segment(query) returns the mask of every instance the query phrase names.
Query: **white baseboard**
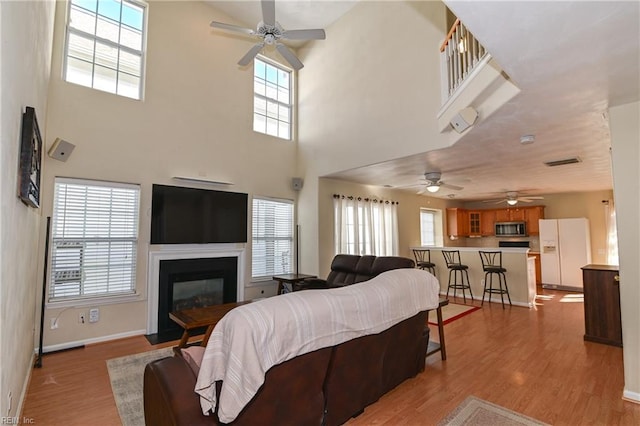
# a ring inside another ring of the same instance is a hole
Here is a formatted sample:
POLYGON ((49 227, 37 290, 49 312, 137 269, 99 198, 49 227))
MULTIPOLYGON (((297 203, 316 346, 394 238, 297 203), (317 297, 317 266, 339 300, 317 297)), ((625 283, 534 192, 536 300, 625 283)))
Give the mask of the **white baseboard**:
POLYGON ((26 398, 26 394, 28 389, 32 373, 33 367, 35 360, 35 354, 32 354, 30 360, 29 366, 28 373, 25 378, 18 403, 16 411, 16 415, 18 419, 22 419, 22 411, 24 402, 26 398))
POLYGON ((62 350, 78 347, 89 344, 99 343, 114 340, 146 334, 146 329, 136 330, 104 336, 57 344, 53 345, 43 346, 43 353, 47 353, 62 350))
POLYGON ((624 390, 622 399, 631 402, 635 403, 640 404, 640 393, 636 392, 632 392, 628 390, 624 390))

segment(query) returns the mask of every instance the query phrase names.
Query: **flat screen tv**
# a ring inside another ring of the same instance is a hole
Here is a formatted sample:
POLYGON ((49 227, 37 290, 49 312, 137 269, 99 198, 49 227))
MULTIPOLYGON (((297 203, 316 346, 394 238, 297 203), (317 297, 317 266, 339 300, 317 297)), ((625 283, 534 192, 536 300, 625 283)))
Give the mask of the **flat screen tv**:
POLYGON ((153 184, 152 196, 151 244, 195 244, 218 243, 247 243, 247 233, 248 194, 240 193, 161 185, 153 184))

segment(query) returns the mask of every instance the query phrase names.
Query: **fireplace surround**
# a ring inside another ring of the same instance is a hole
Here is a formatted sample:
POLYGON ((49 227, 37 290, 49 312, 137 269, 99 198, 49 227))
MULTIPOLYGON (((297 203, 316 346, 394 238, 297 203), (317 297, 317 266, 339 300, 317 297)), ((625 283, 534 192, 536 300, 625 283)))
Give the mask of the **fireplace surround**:
MULTIPOLYGON (((171 271, 178 282, 186 283, 186 287, 203 287, 212 289, 220 285, 215 280, 223 277, 217 277, 209 272, 213 269, 208 266, 221 262, 225 263, 232 262, 236 264, 235 301, 244 301, 245 244, 229 243, 231 244, 196 244, 174 245, 153 245, 149 251, 147 287, 148 295, 147 322, 147 334, 158 334, 160 322, 158 317, 160 304, 166 309, 168 302, 161 295, 161 269, 165 269, 169 265, 195 266, 195 270, 190 272, 180 269, 175 273, 171 271), (202 266, 197 266, 200 262, 202 266)), ((189 299, 193 296, 186 296, 180 298, 189 299)), ((227 291, 227 299, 232 292, 227 291)), ((165 321, 170 321, 167 317, 165 321)), ((170 270, 174 267, 170 266, 170 270)))

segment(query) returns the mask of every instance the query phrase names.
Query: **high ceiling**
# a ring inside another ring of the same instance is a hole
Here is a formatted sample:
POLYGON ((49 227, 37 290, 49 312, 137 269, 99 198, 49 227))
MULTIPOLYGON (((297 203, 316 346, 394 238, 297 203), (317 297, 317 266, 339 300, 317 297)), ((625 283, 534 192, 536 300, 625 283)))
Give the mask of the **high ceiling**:
MULTIPOLYGON (((432 196, 471 200, 494 198, 510 190, 529 195, 611 189, 610 137, 607 112, 609 107, 640 100, 640 2, 487 2, 447 1, 447 5, 482 43, 522 92, 491 116, 480 120, 452 147, 336 173, 330 177, 371 185, 401 187, 415 192, 425 172, 440 171, 443 181, 465 187, 459 191, 442 189, 432 196), (579 156, 581 163, 551 168, 542 163, 579 156), (526 145, 520 143, 521 135, 535 135, 535 143, 526 145)), ((294 1, 276 1, 276 17, 285 28, 326 27, 353 6, 354 2, 294 1)), ((260 8, 257 2, 216 2, 216 7, 242 22, 253 23, 260 19, 260 8)))

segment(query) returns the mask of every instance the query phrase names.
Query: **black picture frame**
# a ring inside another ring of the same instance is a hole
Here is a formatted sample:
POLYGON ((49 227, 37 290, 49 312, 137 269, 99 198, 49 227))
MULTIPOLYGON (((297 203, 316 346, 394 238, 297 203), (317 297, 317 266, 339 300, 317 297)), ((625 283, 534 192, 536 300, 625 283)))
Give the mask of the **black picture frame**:
POLYGON ((35 109, 27 106, 22 119, 22 132, 19 167, 19 198, 27 205, 35 208, 39 208, 40 202, 40 193, 42 148, 43 144, 36 116, 35 109))

